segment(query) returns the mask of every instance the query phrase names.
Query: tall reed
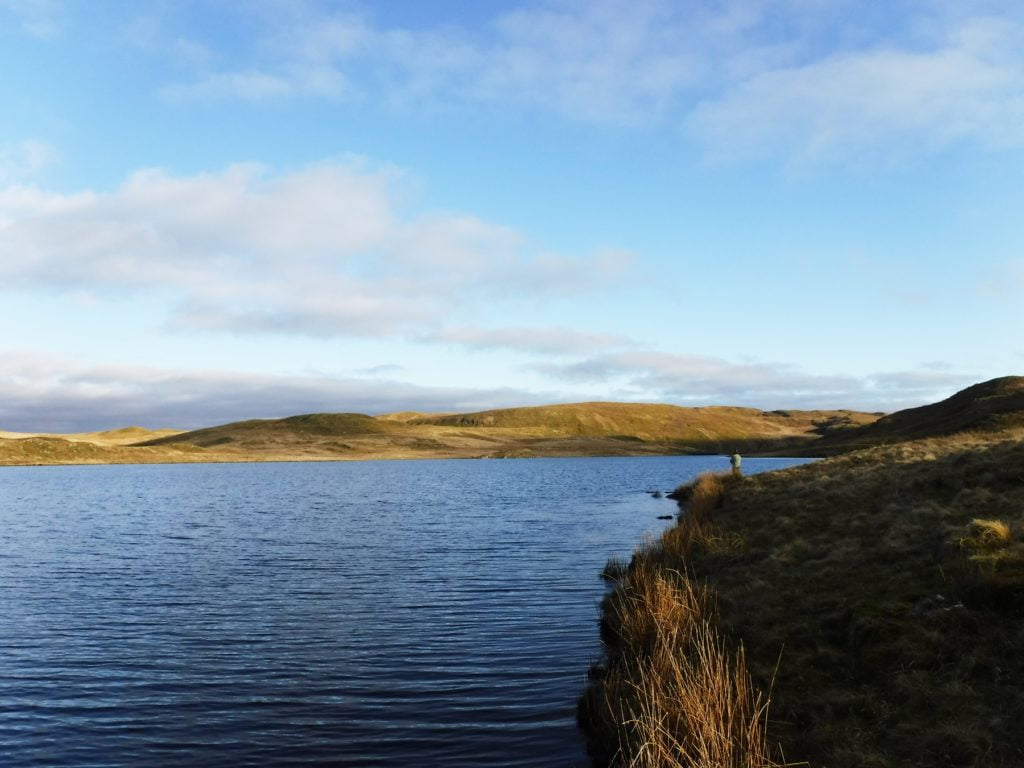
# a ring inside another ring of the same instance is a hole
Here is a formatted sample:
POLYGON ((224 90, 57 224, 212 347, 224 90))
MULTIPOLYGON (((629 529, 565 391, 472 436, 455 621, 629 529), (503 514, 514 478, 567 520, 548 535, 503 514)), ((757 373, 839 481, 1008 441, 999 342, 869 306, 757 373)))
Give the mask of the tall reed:
POLYGON ((726 647, 716 627, 713 595, 686 574, 685 556, 695 544, 713 538, 712 514, 720 506, 731 477, 704 474, 686 489, 687 504, 678 524, 666 531, 659 541, 647 542, 636 551, 625 576, 603 604, 602 633, 606 648, 605 658, 579 702, 578 719, 588 735, 588 745, 595 765, 636 768, 666 768, 689 765, 698 768, 768 768, 776 765, 771 756, 764 727, 769 699, 754 689, 746 669, 742 647, 731 653, 726 647))

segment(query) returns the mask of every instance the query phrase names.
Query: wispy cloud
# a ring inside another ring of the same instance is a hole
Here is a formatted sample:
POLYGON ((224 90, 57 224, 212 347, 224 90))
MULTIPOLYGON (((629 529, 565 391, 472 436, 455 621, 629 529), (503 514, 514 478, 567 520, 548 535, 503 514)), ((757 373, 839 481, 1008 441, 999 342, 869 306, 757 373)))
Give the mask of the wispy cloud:
POLYGON ((193 99, 203 101, 216 101, 228 97, 235 98, 245 101, 262 102, 293 94, 295 90, 295 82, 280 75, 257 71, 219 73, 209 76, 196 83, 185 85, 174 85, 164 88, 163 93, 169 101, 180 101, 193 99))
POLYGON ((789 364, 773 362, 736 362, 717 357, 675 354, 638 350, 590 356, 573 362, 536 364, 533 368, 553 379, 573 385, 598 384, 626 394, 632 399, 643 399, 691 405, 744 405, 768 409, 797 407, 830 409, 853 408, 869 410, 889 410, 934 401, 976 381, 978 377, 952 370, 937 370, 934 365, 911 371, 879 373, 865 376, 813 374, 789 364))
POLYGON ((990 19, 971 19, 946 32, 945 38, 919 51, 887 45, 833 54, 797 66, 769 69, 755 74, 702 101, 687 118, 687 128, 718 159, 731 160, 778 155, 789 157, 794 164, 809 164, 871 154, 898 158, 935 151, 964 140, 999 148, 1024 145, 1024 26, 990 19))
POLYGON ((978 294, 988 297, 1014 300, 1018 300, 1024 290, 1024 257, 1000 264, 984 279, 975 286, 975 290, 978 294))
POLYGON ((378 337, 422 332, 447 323, 475 304, 565 297, 606 283, 624 270, 629 258, 612 250, 579 257, 551 254, 511 229, 463 213, 411 212, 403 202, 403 177, 399 172, 355 160, 323 163, 278 176, 257 165, 239 165, 217 172, 178 177, 156 169, 136 172, 112 193, 83 192, 67 195, 26 187, 0 188, 0 252, 19 256, 0 260, 0 290, 34 289, 107 293, 149 293, 170 304, 168 322, 175 327, 235 332, 378 337))
POLYGON ((44 169, 57 161, 59 154, 53 146, 39 139, 27 139, 22 141, 4 145, 0 145, 0 184, 24 181, 30 179, 44 169))
POLYGON ((251 418, 273 418, 312 412, 355 412, 372 414, 409 410, 429 412, 471 411, 551 401, 552 397, 511 388, 428 387, 400 381, 385 375, 349 377, 269 375, 222 370, 179 370, 129 366, 93 365, 29 353, 0 352, 0 429, 11 431, 73 432, 105 429, 134 424, 155 428, 188 429, 251 418))
POLYGON ((422 341, 451 344, 475 350, 504 350, 544 355, 572 355, 591 354, 598 351, 635 346, 635 342, 625 337, 611 334, 588 333, 560 327, 528 327, 480 328, 463 326, 444 328, 430 334, 421 336, 422 341))
POLYGON ((241 70, 205 71, 194 82, 171 85, 164 94, 176 99, 221 97, 251 100, 254 95, 284 97, 310 95, 372 97, 396 103, 421 105, 427 100, 459 104, 482 103, 511 107, 538 106, 575 119, 647 123, 665 111, 677 89, 694 85, 705 66, 688 48, 699 32, 676 17, 671 4, 660 0, 627 3, 622 0, 601 0, 585 3, 549 3, 496 15, 483 32, 450 26, 421 29, 379 26, 368 15, 309 7, 306 13, 293 12, 283 26, 278 18, 264 40, 260 66, 241 70))
POLYGON ((253 102, 295 97, 370 100, 394 106, 543 111, 572 120, 659 129, 684 127, 683 134, 711 158, 730 162, 772 156, 792 165, 839 162, 866 157, 890 160, 942 150, 961 141, 992 150, 1024 144, 1024 18, 1019 10, 1000 2, 976 6, 903 2, 872 9, 858 2, 823 3, 787 0, 682 5, 664 0, 546 0, 499 13, 475 29, 450 23, 406 29, 377 23, 371 14, 314 2, 271 14, 253 10, 266 24, 258 46, 220 67, 201 66, 192 80, 167 86, 164 95, 176 100, 242 99, 253 102))
POLYGON ((34 37, 46 40, 55 38, 63 31, 65 20, 62 4, 57 0, 0 0, 0 19, 5 13, 17 20, 23 30, 34 37))

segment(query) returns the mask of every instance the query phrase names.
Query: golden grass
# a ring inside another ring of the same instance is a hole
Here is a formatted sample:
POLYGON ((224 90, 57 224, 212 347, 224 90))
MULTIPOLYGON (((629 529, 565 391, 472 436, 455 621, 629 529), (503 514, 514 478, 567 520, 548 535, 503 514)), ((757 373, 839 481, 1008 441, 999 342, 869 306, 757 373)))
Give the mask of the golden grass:
POLYGON ((46 435, 0 432, 0 464, 137 463, 191 461, 313 461, 427 458, 510 458, 552 456, 633 456, 720 452, 723 445, 748 450, 779 450, 814 443, 822 432, 822 424, 837 420, 849 425, 872 422, 878 415, 847 412, 766 412, 740 408, 684 408, 662 404, 584 403, 544 407, 518 408, 472 414, 420 414, 409 412, 373 417, 361 414, 327 413, 237 422, 181 433, 168 430, 151 431, 133 427, 113 431, 67 435, 46 435))
POLYGON ((983 580, 991 585, 1000 584, 1016 584, 1024 586, 1024 543, 1017 540, 1014 534, 1012 525, 1006 520, 973 518, 968 527, 968 535, 960 539, 960 545, 968 554, 969 560, 976 565, 983 580))
POLYGON ((1012 528, 1006 521, 974 518, 970 525, 974 531, 979 545, 985 548, 997 548, 1004 547, 1012 543, 1013 539, 1012 528))

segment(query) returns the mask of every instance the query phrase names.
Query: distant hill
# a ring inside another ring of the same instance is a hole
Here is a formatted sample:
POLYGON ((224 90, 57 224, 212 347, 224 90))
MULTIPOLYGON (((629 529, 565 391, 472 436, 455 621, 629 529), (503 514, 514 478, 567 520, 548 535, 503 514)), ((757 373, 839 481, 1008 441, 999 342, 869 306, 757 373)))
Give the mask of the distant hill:
POLYGON ((133 444, 148 440, 179 434, 180 430, 163 429, 159 430, 153 430, 137 426, 130 426, 122 428, 97 432, 64 434, 34 433, 26 433, 10 432, 0 430, 0 439, 15 440, 34 438, 54 438, 70 442, 87 443, 104 446, 116 446, 133 444))
POLYGON ((819 435, 835 430, 870 423, 881 415, 842 411, 763 411, 751 408, 714 406, 708 407, 683 407, 671 405, 610 402, 581 403, 491 410, 472 413, 421 417, 410 422, 414 424, 473 428, 538 429, 552 436, 626 437, 648 441, 670 441, 703 445, 714 444, 723 450, 730 449, 725 443, 736 441, 743 443, 819 435))
POLYGON ((321 438, 357 436, 387 433, 403 429, 401 424, 357 413, 320 413, 294 416, 281 419, 260 419, 237 422, 141 441, 137 445, 152 446, 187 443, 201 447, 225 445, 231 443, 262 447, 271 444, 298 442, 314 442, 321 438))
POLYGON ((845 410, 762 410, 731 406, 689 407, 661 404, 594 402, 498 409, 470 413, 426 414, 409 411, 373 416, 356 413, 321 413, 234 422, 186 432, 154 431, 135 427, 72 435, 39 435, 0 432, 0 464, 119 463, 173 461, 260 461, 425 458, 490 458, 560 456, 609 456, 744 453, 748 454, 826 456, 874 446, 961 433, 998 433, 1024 426, 1024 377, 1006 377, 972 386, 941 402, 886 415, 845 410))
POLYGON ((855 429, 825 437, 809 449, 813 451, 834 454, 860 448, 934 437, 942 437, 968 432, 995 433, 1024 426, 1024 376, 1006 376, 973 385, 940 402, 896 412, 855 429))
POLYGON ((311 414, 280 419, 237 422, 144 441, 141 446, 191 445, 221 452, 289 456, 304 458, 558 456, 581 455, 624 455, 779 450, 876 420, 879 415, 844 411, 761 411, 756 409, 724 407, 686 408, 672 405, 596 402, 504 409, 462 414, 426 414, 403 412, 374 417, 361 414, 311 414))

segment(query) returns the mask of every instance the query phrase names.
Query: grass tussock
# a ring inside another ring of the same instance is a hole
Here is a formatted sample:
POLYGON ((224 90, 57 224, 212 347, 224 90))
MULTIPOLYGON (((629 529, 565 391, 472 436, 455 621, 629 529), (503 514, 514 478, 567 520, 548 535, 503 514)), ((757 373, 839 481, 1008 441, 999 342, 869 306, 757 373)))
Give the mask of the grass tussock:
POLYGON ((999 549, 1011 544, 1013 540, 1012 528, 1008 522, 1000 520, 989 520, 976 518, 971 521, 971 527, 975 532, 978 546, 987 549, 999 549))
POLYGON ((960 540, 960 544, 967 553, 970 561, 977 565, 982 581, 997 587, 1024 587, 1024 542, 1019 541, 1015 535, 1011 524, 1004 520, 974 518, 968 526, 968 535, 960 540))
POLYGON ((752 684, 741 647, 730 653, 716 626, 714 595, 686 573, 687 556, 693 548, 711 546, 716 540, 711 516, 723 501, 732 476, 706 475, 696 480, 686 492, 687 504, 679 522, 656 541, 644 542, 618 580, 618 584, 602 605, 602 637, 607 652, 579 702, 578 719, 588 736, 588 747, 595 765, 640 768, 698 767, 703 768, 768 768, 779 764, 770 755, 765 727, 768 699, 752 684))

